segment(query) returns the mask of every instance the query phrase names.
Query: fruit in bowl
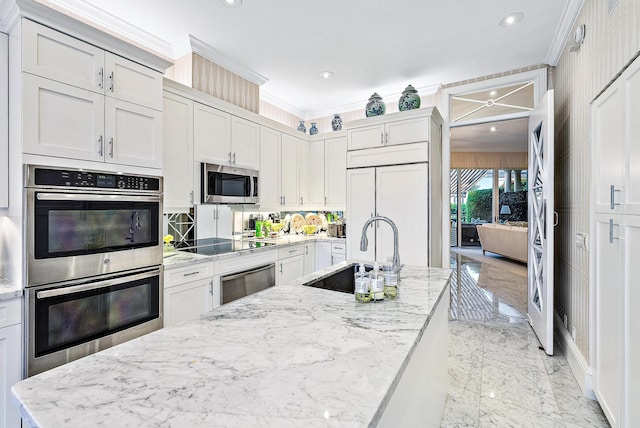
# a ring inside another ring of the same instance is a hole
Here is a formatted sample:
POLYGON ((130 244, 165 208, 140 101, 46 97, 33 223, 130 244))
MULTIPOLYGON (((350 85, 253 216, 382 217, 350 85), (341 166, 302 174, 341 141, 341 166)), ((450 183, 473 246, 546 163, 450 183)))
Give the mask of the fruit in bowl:
POLYGON ((307 235, 311 235, 317 232, 318 231, 318 227, 315 225, 303 225, 302 228, 303 232, 307 235))
POLYGON ((283 228, 284 224, 282 223, 273 223, 271 226, 271 231, 274 232, 278 232, 283 228))

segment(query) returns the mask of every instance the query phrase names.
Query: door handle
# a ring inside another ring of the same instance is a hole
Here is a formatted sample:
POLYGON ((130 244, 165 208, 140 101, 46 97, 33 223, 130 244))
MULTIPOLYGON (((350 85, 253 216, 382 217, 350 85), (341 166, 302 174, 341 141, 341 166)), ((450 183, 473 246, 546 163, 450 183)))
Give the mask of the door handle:
POLYGON ((100 136, 98 140, 99 144, 99 150, 98 152, 100 157, 103 157, 103 136, 100 136))
POLYGON ((236 164, 236 154, 234 151, 233 156, 233 164, 236 164))
POLYGON ((280 266, 280 274, 284 273, 283 272, 283 264, 281 261, 280 266))
POLYGON ((383 146, 384 142, 384 135, 382 131, 380 134, 381 139, 381 143, 383 146))
POLYGON ((610 209, 613 210, 614 210, 616 205, 620 205, 620 203, 616 203, 615 200, 615 193, 617 192, 621 192, 620 188, 616 190, 614 185, 611 185, 610 188, 610 209))
POLYGON ((324 196, 324 204, 326 207, 327 203, 327 196, 324 196))
POLYGON ((554 222, 553 226, 556 227, 559 223, 559 216, 558 212, 554 211, 554 222))
POLYGON ((101 66, 99 73, 98 74, 98 85, 101 90, 104 86, 104 70, 101 66))
POLYGON ((300 197, 300 205, 303 205, 303 197, 300 197))
POLYGON ((114 83, 115 85, 114 78, 114 72, 112 71, 109 75, 109 90, 112 92, 114 92, 114 83))
POLYGON ((385 144, 388 144, 388 132, 385 132, 385 144))
POLYGON ((229 159, 229 163, 232 163, 232 152, 230 152, 228 153, 229 159))
POLYGON ((305 255, 308 255, 308 245, 305 245, 305 255))
POLYGON ((609 222, 609 243, 612 244, 614 240, 619 240, 619 237, 614 237, 613 234, 613 227, 616 226, 620 226, 616 224, 614 224, 613 219, 610 219, 609 222))
POLYGON ((109 142, 110 148, 109 156, 112 158, 114 157, 114 141, 113 137, 111 137, 109 142))

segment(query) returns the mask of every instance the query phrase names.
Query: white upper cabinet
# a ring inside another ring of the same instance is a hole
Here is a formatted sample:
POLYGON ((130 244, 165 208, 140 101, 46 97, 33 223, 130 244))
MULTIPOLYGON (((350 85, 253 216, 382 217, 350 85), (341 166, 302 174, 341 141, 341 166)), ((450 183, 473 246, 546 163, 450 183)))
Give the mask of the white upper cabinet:
POLYGON ((153 168, 162 168, 162 77, 160 73, 67 35, 23 18, 22 22, 23 134, 23 149, 25 153, 153 168))
POLYGON ((163 151, 164 199, 163 207, 166 212, 173 212, 188 211, 194 201, 194 182, 193 177, 194 173, 193 152, 193 101, 165 91, 163 110, 163 151))
POLYGON ((324 204, 328 209, 339 210, 345 209, 346 203, 346 167, 347 137, 340 137, 325 140, 324 149, 324 183, 325 195, 324 204))
POLYGON ((157 110, 147 108, 134 104, 111 98, 107 98, 105 104, 105 135, 107 135, 105 160, 112 163, 153 168, 162 168, 162 113, 157 110))
POLYGON ((257 124, 248 120, 234 116, 232 116, 231 123, 231 144, 230 151, 232 154, 232 164, 253 169, 259 169, 259 144, 260 126, 257 124))
POLYGON ((255 123, 200 103, 195 103, 194 118, 194 156, 197 161, 259 169, 259 144, 260 126, 255 123))
POLYGON ((322 140, 317 140, 309 143, 308 172, 309 177, 308 190, 308 204, 314 207, 325 206, 325 142, 322 140))
POLYGON ((227 113, 200 103, 195 102, 194 105, 194 157, 196 161, 223 164, 229 164, 231 157, 230 153, 231 129, 231 115, 227 113))
POLYGON ((104 130, 105 105, 103 96, 97 93, 63 84, 55 81, 24 73, 23 80, 23 151, 29 153, 94 161, 104 161, 106 152, 104 130))
POLYGON ((162 110, 162 75, 134 62, 106 51, 105 91, 106 95, 125 101, 148 107, 157 110, 162 110))
POLYGON ((97 47, 26 19, 23 19, 23 44, 22 67, 23 71, 80 88, 104 94, 105 58, 105 51, 97 47))
POLYGON ((260 163, 259 186, 259 192, 260 206, 267 210, 272 209, 276 209, 281 206, 282 202, 280 188, 281 166, 281 158, 280 154, 281 146, 281 132, 262 126, 260 126, 260 163))
POLYGON ((288 134, 283 133, 281 143, 281 189, 282 205, 288 207, 295 207, 299 205, 298 196, 298 167, 297 163, 298 155, 298 145, 301 140, 288 134))
MULTIPOLYGON (((369 148, 382 147, 389 145, 405 144, 415 142, 428 142, 430 130, 429 127, 429 121, 425 120, 423 112, 419 112, 422 116, 397 120, 387 119, 383 116, 373 119, 379 123, 363 125, 355 121, 352 126, 348 131, 348 150, 355 150, 369 148), (382 123, 385 120, 390 121, 382 123)), ((370 117, 367 122, 372 120, 370 117)))
POLYGON ((298 184, 298 202, 301 207, 305 206, 310 206, 309 187, 310 181, 311 179, 309 171, 309 143, 299 139, 297 146, 297 162, 298 184))

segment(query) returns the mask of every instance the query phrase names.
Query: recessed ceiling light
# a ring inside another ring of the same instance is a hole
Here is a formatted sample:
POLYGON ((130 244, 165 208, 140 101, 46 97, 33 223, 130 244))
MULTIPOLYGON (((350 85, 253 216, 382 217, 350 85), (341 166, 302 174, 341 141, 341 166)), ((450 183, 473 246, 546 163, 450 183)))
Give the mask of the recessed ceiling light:
POLYGON ((241 6, 242 2, 242 0, 221 0, 221 2, 225 5, 229 7, 237 7, 241 6))
POLYGON ((493 90, 489 92, 489 96, 492 97, 496 96, 497 95, 497 91, 495 90, 493 90))
POLYGON ((492 126, 491 128, 490 126, 490 131, 492 132, 496 132, 496 127, 492 126))
POLYGON ((325 79, 329 79, 333 77, 334 75, 334 73, 330 71, 324 71, 320 73, 320 76, 325 79))
POLYGON ((512 13, 503 18, 499 23, 499 25, 504 26, 510 26, 514 25, 523 20, 524 16, 524 14, 518 12, 516 13, 512 13))

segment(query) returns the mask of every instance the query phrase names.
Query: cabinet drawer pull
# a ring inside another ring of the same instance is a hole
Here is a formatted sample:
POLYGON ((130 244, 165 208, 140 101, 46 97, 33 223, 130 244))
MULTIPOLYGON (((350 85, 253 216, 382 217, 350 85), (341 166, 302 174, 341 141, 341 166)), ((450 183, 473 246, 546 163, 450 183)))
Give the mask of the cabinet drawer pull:
POLYGON ((109 155, 112 159, 114 156, 114 140, 112 136, 109 141, 110 149, 109 155))
POLYGON ((619 240, 619 237, 614 237, 613 234, 613 230, 614 226, 620 226, 616 224, 614 224, 613 219, 610 219, 609 222, 609 243, 612 244, 614 240, 619 240))
POLYGON ((289 250, 289 253, 293 253, 299 251, 296 249, 293 249, 289 250))
POLYGON ((201 272, 197 271, 196 271, 189 273, 185 273, 183 276, 185 277, 199 274, 201 272))
POLYGON ((103 136, 100 136, 98 141, 99 143, 99 150, 98 152, 100 157, 103 157, 103 136))
POLYGON ((236 154, 234 151, 233 156, 233 164, 236 164, 236 154))
POLYGON ((284 273, 283 272, 283 264, 281 261, 280 266, 280 274, 284 273))
POLYGON ((114 72, 112 71, 109 75, 109 90, 112 92, 114 92, 114 72))
POLYGON ((616 203, 615 200, 615 193, 617 192, 621 192, 620 188, 616 190, 614 185, 611 185, 610 188, 610 209, 613 210, 614 210, 616 205, 620 205, 620 203, 616 203))
POLYGON ((380 133, 381 139, 381 143, 383 146, 384 142, 384 136, 383 132, 380 133))
POLYGON ((333 249, 338 250, 343 250, 344 248, 342 247, 334 246, 333 249))
POLYGON ((98 85, 101 90, 104 86, 104 69, 102 68, 100 68, 100 70, 98 74, 98 85))

